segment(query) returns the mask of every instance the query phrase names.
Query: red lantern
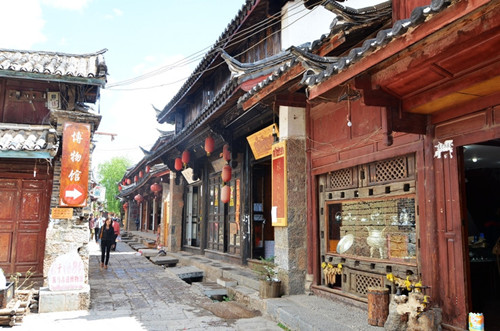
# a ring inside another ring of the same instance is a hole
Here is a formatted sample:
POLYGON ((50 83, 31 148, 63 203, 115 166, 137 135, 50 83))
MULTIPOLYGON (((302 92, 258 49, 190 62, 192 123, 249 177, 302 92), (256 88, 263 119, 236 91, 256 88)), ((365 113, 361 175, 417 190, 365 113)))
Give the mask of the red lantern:
POLYGON ((184 152, 182 154, 182 162, 184 166, 185 167, 186 167, 190 160, 190 154, 188 150, 184 150, 184 152))
POLYGON ((137 182, 138 180, 138 176, 136 176, 138 175, 134 176, 134 182, 137 182))
POLYGON ((128 202, 125 202, 123 205, 124 210, 127 210, 128 208, 128 202))
POLYGON ((122 190, 122 186, 120 185, 118 185, 118 190, 121 191, 122 190))
POLYGON ((151 191, 154 192, 155 195, 157 195, 162 189, 161 185, 157 183, 155 183, 150 186, 151 191))
POLYGON ((223 203, 227 203, 230 201, 231 191, 230 186, 228 185, 224 185, 221 190, 221 200, 223 203))
POLYGON ((146 174, 147 173, 149 173, 151 169, 151 168, 149 165, 145 167, 146 174))
POLYGON ((183 166, 182 165, 182 160, 180 158, 176 158, 175 161, 175 166, 174 164, 175 170, 179 171, 182 170, 183 166))
POLYGON ((143 198, 140 194, 137 194, 134 198, 134 199, 137 203, 141 203, 144 199, 143 198))
POLYGON ((221 175, 223 182, 229 182, 231 180, 232 174, 232 169, 229 165, 225 165, 222 169, 222 173, 221 175))
POLYGON ((231 153, 229 149, 229 144, 225 144, 223 147, 223 159, 227 162, 231 160, 231 153))
POLYGON ((131 179, 127 178, 126 181, 126 182, 129 186, 131 183, 131 179))
POLYGON ((142 169, 139 173, 139 177, 142 178, 143 176, 144 175, 142 169))
POLYGON ((205 140, 205 146, 204 148, 207 154, 207 156, 211 156, 209 155, 214 151, 214 147, 215 143, 213 138, 212 136, 208 136, 205 140))

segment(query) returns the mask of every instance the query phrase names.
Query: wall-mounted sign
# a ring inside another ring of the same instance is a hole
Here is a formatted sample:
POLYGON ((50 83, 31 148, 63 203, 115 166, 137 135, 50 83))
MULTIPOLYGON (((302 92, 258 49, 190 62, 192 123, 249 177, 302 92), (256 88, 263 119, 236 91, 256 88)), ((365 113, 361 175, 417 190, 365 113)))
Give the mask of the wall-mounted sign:
POLYGON ((434 158, 439 158, 443 155, 444 158, 447 158, 448 154, 442 154, 445 153, 449 153, 450 158, 453 158, 453 140, 445 140, 444 143, 438 142, 438 144, 434 146, 436 150, 434 154, 434 158))
POLYGON ((88 189, 88 176, 89 160, 90 138, 90 125, 81 123, 65 122, 63 129, 63 138, 62 161, 60 183, 60 206, 84 207, 86 204, 88 189))
POLYGON ((54 219, 71 219, 73 216, 73 208, 52 208, 51 213, 51 218, 54 219))
POLYGON ((274 142, 273 131, 273 126, 276 134, 279 138, 279 133, 278 128, 276 124, 273 124, 247 137, 247 140, 250 146, 254 156, 256 160, 266 156, 271 155, 272 150, 272 146, 274 142))
POLYGON ((273 226, 287 226, 287 175, 286 152, 286 140, 273 145, 272 148, 272 208, 271 213, 273 226))

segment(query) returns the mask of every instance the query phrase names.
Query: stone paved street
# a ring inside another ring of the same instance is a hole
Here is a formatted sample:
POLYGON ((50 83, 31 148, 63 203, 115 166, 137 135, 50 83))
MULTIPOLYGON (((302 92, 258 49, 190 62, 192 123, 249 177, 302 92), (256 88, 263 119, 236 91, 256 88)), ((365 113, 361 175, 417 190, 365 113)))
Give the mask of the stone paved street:
POLYGON ((90 266, 91 310, 87 311, 35 314, 27 315, 20 326, 15 326, 13 330, 102 330, 107 329, 122 330, 282 330, 277 323, 248 310, 234 302, 213 302, 177 277, 152 263, 144 257, 139 255, 126 244, 119 243, 116 252, 112 253, 108 270, 98 268, 100 255, 97 244, 91 242, 90 266))

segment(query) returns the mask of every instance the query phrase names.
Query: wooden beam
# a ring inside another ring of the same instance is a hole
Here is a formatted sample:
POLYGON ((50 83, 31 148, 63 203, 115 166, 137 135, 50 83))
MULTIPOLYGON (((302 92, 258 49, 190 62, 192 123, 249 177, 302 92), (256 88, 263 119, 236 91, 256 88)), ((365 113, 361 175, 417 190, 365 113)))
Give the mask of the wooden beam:
POLYGON ((301 75, 305 70, 301 64, 297 64, 286 72, 282 76, 266 85, 262 89, 245 101, 243 102, 242 106, 244 110, 248 110, 253 106, 273 93, 277 92, 281 88, 288 82, 297 77, 301 75))
POLYGON ((490 3, 490 0, 479 0, 475 1, 459 1, 449 8, 437 14, 430 20, 421 24, 413 30, 408 32, 402 36, 393 40, 385 46, 362 58, 356 63, 339 73, 332 76, 320 84, 312 87, 309 91, 309 99, 313 100, 332 88, 341 84, 391 57, 412 45, 420 41, 446 26, 464 17, 483 5, 490 3))

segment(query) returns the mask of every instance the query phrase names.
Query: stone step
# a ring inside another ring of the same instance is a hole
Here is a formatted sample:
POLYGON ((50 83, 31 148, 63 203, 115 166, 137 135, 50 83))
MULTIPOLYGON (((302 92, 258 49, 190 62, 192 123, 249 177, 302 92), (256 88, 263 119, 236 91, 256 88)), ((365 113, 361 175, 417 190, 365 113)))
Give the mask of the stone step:
POLYGON ((167 269, 168 270, 183 280, 191 280, 202 279, 204 275, 203 271, 193 266, 180 266, 176 267, 167 269))
POLYGON ((212 282, 196 282, 198 283, 193 283, 193 286, 197 287, 203 294, 211 298, 219 300, 222 300, 222 297, 227 296, 228 292, 227 288, 212 282))
POLYGON ((266 300, 262 300, 259 295, 259 291, 245 286, 238 285, 234 287, 227 287, 228 292, 228 296, 237 302, 244 305, 250 309, 257 310, 262 312, 266 312, 266 300))
POLYGON ((235 280, 223 277, 219 278, 218 277, 216 283, 224 287, 234 287, 238 285, 238 282, 235 280))
POLYGON ((167 267, 175 267, 179 261, 177 258, 166 256, 154 256, 150 258, 150 261, 158 265, 163 265, 167 267))
POLYGON ((147 249, 147 247, 141 243, 133 243, 129 245, 129 246, 135 250, 143 249, 147 249))
POLYGON ((138 250, 142 255, 148 258, 156 256, 159 252, 158 249, 155 249, 143 248, 138 250))

